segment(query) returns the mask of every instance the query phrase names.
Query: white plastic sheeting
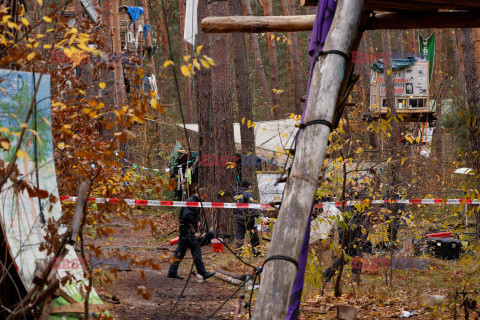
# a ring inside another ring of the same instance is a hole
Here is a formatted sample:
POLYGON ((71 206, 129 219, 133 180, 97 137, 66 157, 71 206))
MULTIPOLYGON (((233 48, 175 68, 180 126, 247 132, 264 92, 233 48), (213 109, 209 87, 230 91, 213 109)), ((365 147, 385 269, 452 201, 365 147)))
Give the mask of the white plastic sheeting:
POLYGON ((340 218, 341 212, 334 204, 328 203, 323 203, 323 213, 319 215, 316 219, 312 220, 311 224, 310 239, 310 244, 320 240, 327 238, 334 226, 336 226, 336 221, 335 217, 340 218))

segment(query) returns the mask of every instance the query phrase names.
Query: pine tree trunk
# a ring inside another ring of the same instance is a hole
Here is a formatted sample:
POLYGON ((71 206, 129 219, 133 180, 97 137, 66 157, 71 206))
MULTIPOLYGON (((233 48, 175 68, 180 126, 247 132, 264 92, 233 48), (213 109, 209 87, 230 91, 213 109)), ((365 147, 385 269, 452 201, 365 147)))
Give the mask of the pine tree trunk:
POLYGON ((395 58, 404 58, 404 50, 403 39, 403 35, 402 30, 397 29, 396 31, 395 29, 395 42, 397 46, 396 51, 397 49, 396 55, 397 57, 395 58))
MULTIPOLYGON (((152 37, 151 32, 147 31, 149 30, 144 29, 146 41, 144 41, 148 51, 149 71, 150 75, 154 75, 156 76, 154 57, 151 50, 152 50, 152 37)), ((144 9, 144 24, 146 25, 150 25, 149 8, 147 0, 142 0, 142 4, 144 9)))
POLYGON ((452 46, 453 48, 454 56, 456 65, 457 73, 459 76, 456 78, 459 80, 459 84, 458 84, 460 88, 459 93, 463 95, 465 92, 465 81, 464 77, 461 76, 463 73, 462 61, 461 56, 461 47, 459 39, 457 38, 456 29, 451 29, 452 46))
MULTIPOLYGON (((363 92, 364 100, 364 104, 369 111, 370 105, 370 89, 371 73, 370 64, 366 63, 356 65, 358 66, 362 81, 361 83, 363 92)), ((373 48, 371 46, 371 31, 365 31, 360 44, 360 52, 364 53, 368 53, 373 52, 373 48)), ((378 149, 378 137, 376 133, 372 131, 368 131, 369 144, 371 145, 373 149, 378 149)))
POLYGON ((437 119, 436 124, 434 141, 437 158, 441 161, 443 160, 443 148, 442 144, 443 136, 443 131, 441 125, 443 92, 445 88, 442 86, 443 80, 443 73, 445 69, 441 69, 442 63, 443 42, 442 41, 443 33, 442 29, 437 29, 435 33, 436 35, 435 60, 434 80, 435 78, 437 96, 436 97, 436 113, 437 119))
MULTIPOLYGON (((271 86, 270 87, 270 91, 273 105, 272 106, 274 119, 280 119, 282 114, 279 96, 274 90, 279 90, 279 80, 277 59, 275 39, 275 34, 271 33, 267 33, 267 42, 269 54, 271 86)), ((273 16, 272 0, 264 0, 264 16, 273 16)))
MULTIPOLYGON (((294 110, 291 110, 296 114, 302 114, 303 110, 302 93, 302 80, 300 70, 300 62, 299 55, 298 40, 297 33, 293 32, 287 33, 289 55, 290 53, 290 61, 292 70, 293 86, 294 110)), ((294 0, 282 0, 282 4, 283 14, 286 16, 291 16, 295 15, 295 4, 294 0)))
MULTIPOLYGON (((93 99, 97 94, 96 88, 98 87, 94 84, 92 63, 88 62, 86 63, 81 63, 79 67, 80 71, 80 78, 84 86, 83 88, 86 93, 86 99, 93 99)), ((85 22, 83 14, 85 12, 80 0, 74 0, 74 10, 76 18, 76 27, 80 30, 85 30, 85 22)))
MULTIPOLYGON (((214 195, 214 169, 212 161, 212 156, 214 148, 214 144, 212 118, 212 106, 211 101, 212 97, 211 78, 211 71, 205 68, 201 68, 195 75, 195 88, 199 126, 199 152, 201 161, 199 167, 199 179, 198 186, 206 188, 211 197, 214 195)), ((199 27, 197 38, 198 45, 203 45, 202 54, 210 56, 210 34, 204 33, 199 27)), ((209 11, 207 7, 206 1, 199 1, 198 8, 198 24, 205 17, 209 15, 209 11)))
MULTIPOLYGON (((114 120, 115 101, 115 82, 114 77, 112 74, 112 67, 108 64, 104 64, 106 65, 101 71, 101 81, 105 83, 106 85, 105 89, 102 90, 102 101, 105 105, 105 109, 108 113, 107 116, 110 121, 114 120)), ((105 36, 103 39, 103 50, 109 57, 112 53, 112 37, 113 39, 111 14, 112 2, 110 1, 101 1, 101 22, 103 33, 105 36)), ((106 134, 106 131, 103 132, 106 134)))
MULTIPOLYGON (((262 92, 262 97, 263 104, 268 114, 273 116, 271 97, 269 90, 269 86, 266 77, 263 63, 259 45, 258 41, 257 34, 253 33, 249 36, 251 37, 251 42, 253 47, 255 63, 255 69, 256 73, 262 92)), ((243 5, 247 15, 251 16, 253 15, 252 10, 250 4, 250 0, 242 0, 243 5)))
MULTIPOLYGON (((472 29, 465 28, 460 30, 462 42, 461 43, 463 54, 464 71, 466 89, 468 93, 467 98, 469 110, 472 120, 475 116, 480 118, 480 102, 479 79, 476 68, 476 62, 474 36, 472 29)), ((471 148, 473 153, 478 155, 480 152, 480 134, 478 134, 478 124, 473 127, 469 124, 470 128, 471 140, 471 148)), ((480 157, 477 156, 473 158, 473 169, 480 173, 480 157)), ((477 238, 480 238, 480 211, 477 211, 476 221, 477 219, 477 238)), ((478 172, 476 176, 472 176, 472 179, 477 179, 475 185, 479 185, 478 176, 478 172)))
MULTIPOLYGON (((157 34, 157 38, 161 46, 163 53, 164 58, 169 56, 167 52, 168 46, 167 32, 166 23, 164 20, 162 5, 161 0, 156 0, 158 12, 157 29, 158 29, 157 34)), ((168 8, 168 4, 167 0, 164 0, 165 8, 166 11, 168 8)))
MULTIPOLYGON (((254 127, 248 128, 247 121, 250 120, 253 122, 253 114, 251 98, 251 89, 249 84, 246 43, 246 35, 241 33, 234 33, 232 36, 234 56, 236 94, 238 106, 238 118, 240 123, 241 143, 241 154, 244 159, 253 160, 255 156, 255 144, 254 127), (240 120, 244 118, 246 119, 243 125, 240 120)), ((242 161, 242 165, 247 164, 242 167, 242 178, 251 182, 254 190, 258 190, 256 173, 256 169, 254 165, 255 161, 242 161)), ((238 1, 229 2, 231 15, 243 15, 242 3, 238 1)))
MULTIPOLYGON (((114 73, 116 97, 116 109, 121 108, 122 104, 126 103, 126 95, 124 81, 124 75, 122 63, 119 59, 115 59, 114 66, 114 73)), ((119 5, 118 0, 114 0, 112 7, 112 21, 113 43, 113 55, 116 57, 120 57, 121 53, 120 24, 119 23, 119 5)))
MULTIPOLYGON (((394 84, 392 66, 392 59, 391 54, 386 54, 383 60, 384 64, 384 73, 386 89, 386 107, 391 110, 390 117, 395 118, 396 116, 396 106, 394 90, 394 84)), ((398 125, 395 119, 390 121, 392 129, 391 136, 389 140, 390 156, 394 159, 395 154, 398 150, 398 125)), ((388 30, 382 30, 382 43, 383 49, 385 53, 391 53, 391 39, 390 34, 388 30)), ((396 186, 398 183, 398 168, 397 161, 393 161, 392 166, 391 185, 396 186)))
MULTIPOLYGON (((185 94, 186 116, 186 121, 189 123, 193 123, 192 99, 191 98, 191 82, 190 77, 184 77, 185 81, 185 94)), ((185 17, 186 11, 185 4, 183 0, 179 0, 180 17, 181 43, 183 57, 188 55, 188 44, 183 38, 185 22, 185 17)))

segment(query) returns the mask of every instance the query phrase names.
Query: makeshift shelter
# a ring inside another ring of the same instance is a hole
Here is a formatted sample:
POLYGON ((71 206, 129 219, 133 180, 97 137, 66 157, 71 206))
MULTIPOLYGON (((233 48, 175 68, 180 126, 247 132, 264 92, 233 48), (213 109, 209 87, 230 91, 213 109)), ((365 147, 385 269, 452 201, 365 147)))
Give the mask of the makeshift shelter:
MULTIPOLYGON (((292 119, 280 119, 282 120, 266 121, 259 121, 254 123, 255 147, 256 147, 255 154, 264 160, 271 159, 274 165, 282 163, 287 155, 287 151, 291 146, 298 129, 295 124, 299 122, 292 119)), ((245 125, 247 124, 233 123, 234 137, 234 141, 238 151, 241 149, 241 140, 240 125, 245 125)), ((197 124, 186 124, 186 129, 198 133, 199 129, 197 124)), ((183 124, 177 124, 178 126, 183 127, 183 124)))
POLYGON ((310 49, 312 59, 308 97, 302 117, 303 128, 296 142, 295 158, 287 182, 281 208, 274 230, 267 260, 263 267, 262 277, 253 319, 295 319, 298 315, 308 250, 310 219, 318 180, 320 176, 328 142, 329 132, 338 125, 347 102, 349 94, 358 78, 353 75, 353 64, 350 57, 352 52, 358 50, 363 31, 371 29, 461 28, 480 28, 480 1, 463 0, 301 0, 303 5, 317 5, 317 16, 298 17, 208 17, 201 22, 203 32, 287 32, 313 30, 310 49))

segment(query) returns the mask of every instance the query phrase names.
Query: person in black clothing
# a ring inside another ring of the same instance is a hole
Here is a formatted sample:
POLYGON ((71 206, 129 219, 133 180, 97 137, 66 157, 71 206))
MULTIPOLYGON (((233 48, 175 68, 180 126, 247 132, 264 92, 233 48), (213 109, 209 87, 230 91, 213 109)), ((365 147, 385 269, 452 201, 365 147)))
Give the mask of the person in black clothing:
MULTIPOLYGON (((237 242, 237 251, 242 247, 246 232, 248 231, 250 234, 252 248, 252 252, 256 255, 258 252, 257 250, 260 243, 259 237, 255 227, 255 219, 259 217, 257 210, 253 209, 234 209, 234 212, 236 220, 236 231, 235 235, 237 242)), ((241 180, 240 187, 234 197, 235 201, 238 203, 254 203, 254 196, 251 189, 251 183, 245 180, 241 180)))
MULTIPOLYGON (((363 252, 368 251, 370 246, 368 239, 368 215, 364 212, 360 212, 353 206, 347 206, 344 211, 352 213, 347 222, 347 229, 345 230, 339 227, 339 240, 340 244, 346 244, 343 248, 346 254, 352 257, 352 273, 356 282, 360 281, 360 276, 362 268, 362 264, 361 259, 363 252)), ((349 198, 359 201, 365 200, 368 196, 366 192, 366 187, 363 182, 359 182, 356 188, 350 191, 349 198)), ((337 258, 331 267, 327 268, 322 274, 326 282, 330 281, 341 263, 341 258, 337 258)))
MULTIPOLYGON (((186 254, 187 249, 190 249, 198 273, 205 279, 212 277, 216 272, 207 272, 204 264, 202 260, 202 255, 201 248, 196 235, 195 234, 200 224, 200 212, 201 208, 195 207, 182 207, 179 217, 179 228, 180 234, 177 248, 174 254, 175 261, 170 266, 167 277, 171 278, 182 279, 184 278, 177 274, 180 263, 186 254)), ((193 195, 192 197, 186 200, 186 202, 197 202, 206 201, 208 195, 205 188, 199 188, 198 193, 193 195)))
POLYGON ((388 239, 395 248, 396 246, 397 237, 400 221, 401 215, 405 208, 405 204, 393 203, 389 201, 395 200, 399 200, 400 196, 396 190, 395 186, 390 186, 389 189, 385 195, 384 199, 390 202, 385 203, 385 207, 388 211, 386 212, 384 217, 387 224, 387 235, 388 239))

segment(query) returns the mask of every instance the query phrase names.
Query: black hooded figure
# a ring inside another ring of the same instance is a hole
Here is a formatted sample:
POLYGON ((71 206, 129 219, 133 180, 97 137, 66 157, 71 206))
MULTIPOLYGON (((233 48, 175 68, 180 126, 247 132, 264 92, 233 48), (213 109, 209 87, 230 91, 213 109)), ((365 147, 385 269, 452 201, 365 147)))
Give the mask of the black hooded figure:
MULTIPOLYGON (((236 220, 236 231, 235 235, 237 243, 237 247, 238 251, 242 246, 247 230, 250 234, 252 249, 253 254, 258 254, 258 247, 260 244, 259 236, 255 228, 255 221, 259 216, 257 210, 253 209, 234 209, 234 212, 236 220)), ((255 201, 254 196, 251 189, 251 183, 245 180, 241 180, 240 187, 234 197, 234 198, 237 203, 252 203, 255 201)))

